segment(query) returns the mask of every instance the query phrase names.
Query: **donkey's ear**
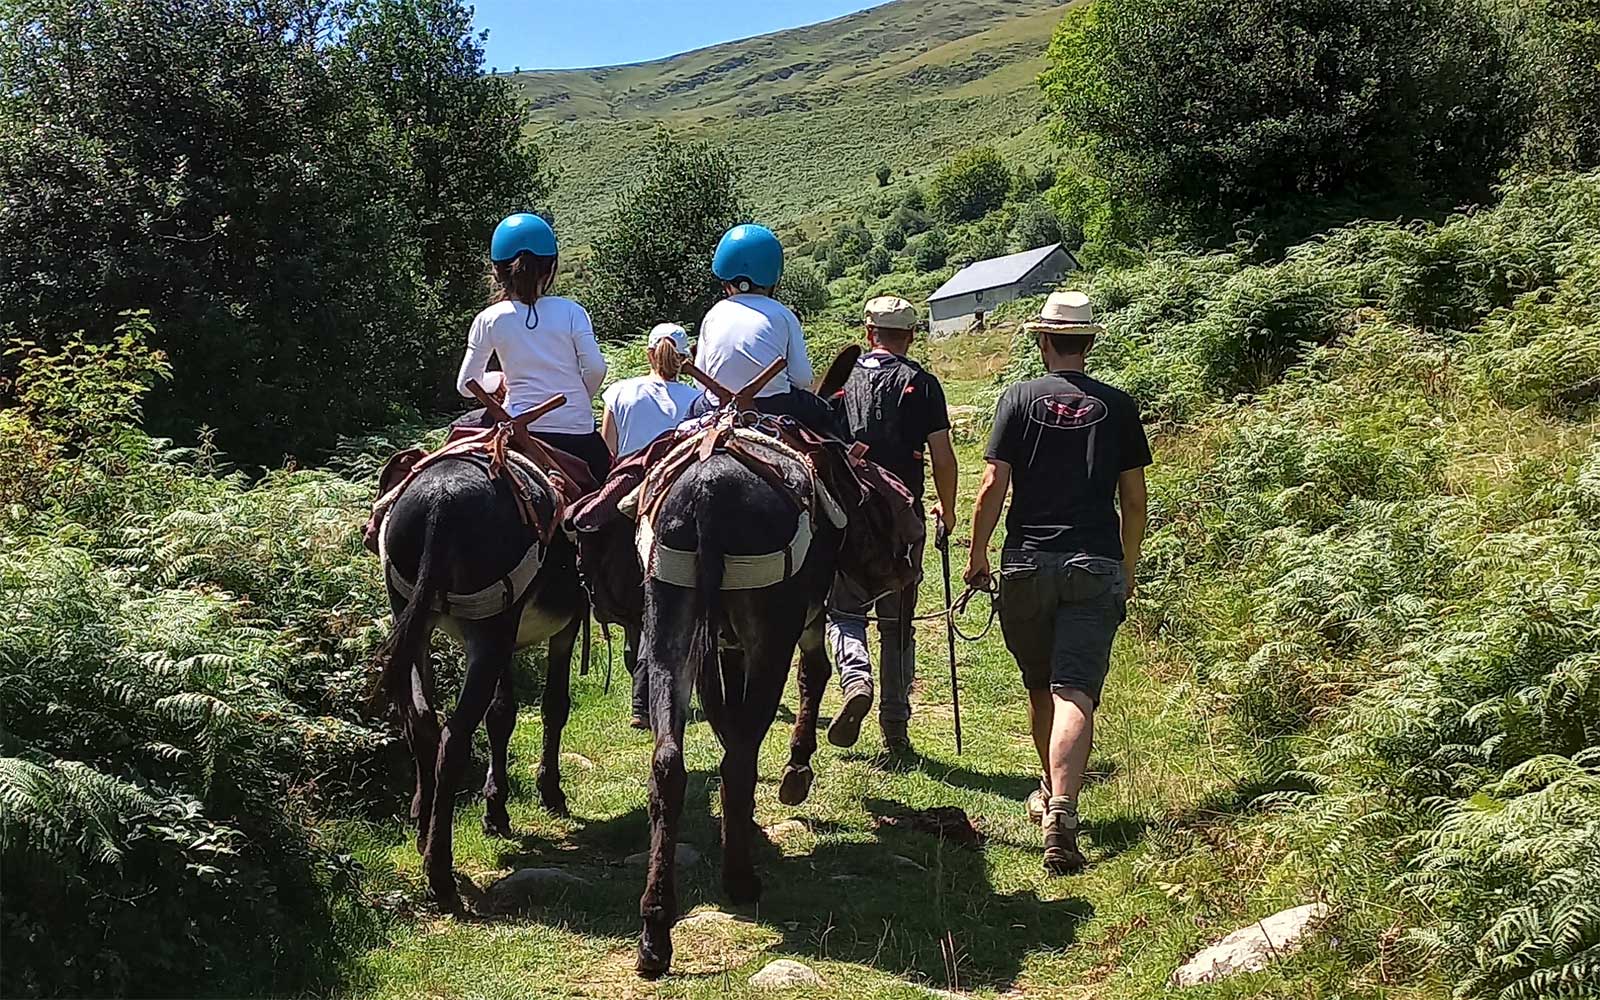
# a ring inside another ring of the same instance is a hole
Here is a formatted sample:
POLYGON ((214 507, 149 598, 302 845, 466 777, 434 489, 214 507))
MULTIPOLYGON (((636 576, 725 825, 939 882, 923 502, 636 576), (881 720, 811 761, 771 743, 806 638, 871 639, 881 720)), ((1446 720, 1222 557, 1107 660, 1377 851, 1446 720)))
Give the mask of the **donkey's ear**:
POLYGON ((817 394, 826 400, 830 398, 843 387, 862 352, 860 345, 852 344, 842 349, 827 370, 817 390, 817 394))

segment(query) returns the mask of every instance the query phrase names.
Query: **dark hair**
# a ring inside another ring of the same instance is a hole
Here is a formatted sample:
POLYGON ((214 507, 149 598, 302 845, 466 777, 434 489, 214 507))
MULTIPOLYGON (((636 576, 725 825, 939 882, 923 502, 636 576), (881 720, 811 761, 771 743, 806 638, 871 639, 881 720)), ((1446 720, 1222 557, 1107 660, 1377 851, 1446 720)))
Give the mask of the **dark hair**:
POLYGON ((542 256, 523 251, 509 261, 493 263, 494 292, 492 302, 512 300, 531 306, 542 296, 548 293, 556 275, 558 260, 556 255, 542 256))
POLYGON ((1048 341, 1051 350, 1060 357, 1086 354, 1094 339, 1094 334, 1060 334, 1044 333, 1039 335, 1042 341, 1048 341))

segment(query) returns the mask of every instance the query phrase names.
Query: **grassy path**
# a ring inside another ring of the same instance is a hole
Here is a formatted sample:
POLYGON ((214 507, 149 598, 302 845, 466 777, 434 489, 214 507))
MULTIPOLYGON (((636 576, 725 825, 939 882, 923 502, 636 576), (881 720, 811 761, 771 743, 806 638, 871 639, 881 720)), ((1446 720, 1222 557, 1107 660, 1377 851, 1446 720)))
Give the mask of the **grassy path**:
MULTIPOLYGON (((1132 997, 1161 994, 1165 978, 1194 948, 1257 916, 1303 900, 1309 889, 1258 823, 1246 816, 1254 767, 1205 700, 1181 651, 1146 633, 1134 616, 1119 639, 1083 804, 1091 864, 1081 876, 1055 880, 1041 871, 1038 833, 1020 808, 1038 768, 1026 731, 1021 685, 996 629, 980 643, 960 645, 965 754, 955 755, 943 637, 937 623, 922 623, 912 735, 920 756, 908 765, 885 761, 871 721, 852 752, 821 746, 811 801, 793 811, 777 803, 775 782, 786 753, 786 710, 764 745, 756 817, 766 827, 795 818, 758 863, 767 890, 759 907, 735 912, 720 896, 713 815, 718 747, 705 723, 691 724, 687 740, 690 774, 683 840, 705 856, 680 875, 685 912, 720 908, 749 919, 733 922, 708 918, 679 928, 673 977, 647 984, 631 973, 643 872, 623 860, 645 848, 649 737, 626 727, 626 679, 602 693, 602 669, 575 681, 575 710, 566 735, 566 785, 574 818, 554 820, 539 809, 533 787, 540 726, 536 707, 524 710, 512 750, 514 790, 511 812, 521 841, 494 841, 480 834, 481 800, 461 806, 457 827, 457 867, 481 885, 519 866, 558 866, 588 882, 514 918, 456 921, 421 911, 396 921, 389 943, 368 953, 351 975, 347 993, 375 997, 687 997, 747 995, 749 975, 776 956, 799 959, 824 976, 827 996, 918 997, 937 987, 985 996, 1132 997), (873 826, 874 815, 935 805, 960 805, 989 834, 982 852, 946 847, 926 835, 873 826)), ((928 350, 954 406, 965 502, 975 494, 989 383, 1005 357, 1003 337, 950 340, 928 350)), ((1276 969, 1195 993, 1204 996, 1351 996, 1350 969, 1324 944, 1276 969)), ((372 890, 422 897, 418 860, 401 823, 344 825, 333 832, 367 865, 372 890)), ((925 600, 936 601, 939 562, 930 547, 925 600)), ((839 704, 833 689, 824 704, 825 720, 839 704)))

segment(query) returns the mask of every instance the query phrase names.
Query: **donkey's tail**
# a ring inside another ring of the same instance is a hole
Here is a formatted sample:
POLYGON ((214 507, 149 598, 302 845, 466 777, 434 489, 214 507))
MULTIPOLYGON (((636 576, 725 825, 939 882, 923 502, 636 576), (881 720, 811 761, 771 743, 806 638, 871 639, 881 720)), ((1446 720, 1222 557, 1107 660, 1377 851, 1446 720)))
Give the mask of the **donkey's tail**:
POLYGON ((703 503, 698 506, 696 519, 697 543, 696 574, 696 619, 688 650, 689 665, 695 672, 703 700, 710 694, 720 702, 722 683, 719 656, 722 610, 721 591, 724 573, 724 554, 712 510, 715 505, 703 503))
POLYGON ((413 700, 411 677, 430 630, 430 615, 441 584, 436 564, 445 554, 441 539, 439 506, 434 505, 429 508, 425 518, 423 538, 413 592, 407 604, 396 617, 390 635, 375 655, 382 687, 393 705, 403 712, 413 700))

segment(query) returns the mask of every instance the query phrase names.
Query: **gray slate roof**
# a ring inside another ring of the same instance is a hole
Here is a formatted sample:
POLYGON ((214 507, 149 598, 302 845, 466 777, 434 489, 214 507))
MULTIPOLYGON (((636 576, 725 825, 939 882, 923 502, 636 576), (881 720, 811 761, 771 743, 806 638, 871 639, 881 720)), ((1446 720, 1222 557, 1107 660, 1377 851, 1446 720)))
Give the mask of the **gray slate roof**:
POLYGON ((1056 243, 1047 246, 973 263, 959 271, 932 293, 928 298, 930 302, 976 291, 1007 286, 1020 281, 1055 252, 1062 244, 1056 243))

